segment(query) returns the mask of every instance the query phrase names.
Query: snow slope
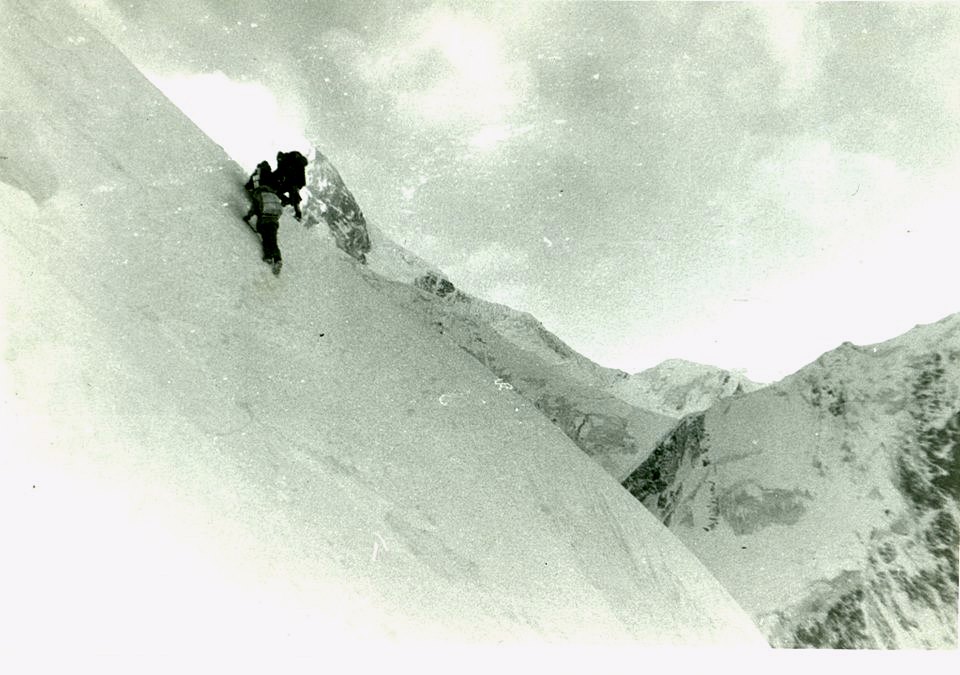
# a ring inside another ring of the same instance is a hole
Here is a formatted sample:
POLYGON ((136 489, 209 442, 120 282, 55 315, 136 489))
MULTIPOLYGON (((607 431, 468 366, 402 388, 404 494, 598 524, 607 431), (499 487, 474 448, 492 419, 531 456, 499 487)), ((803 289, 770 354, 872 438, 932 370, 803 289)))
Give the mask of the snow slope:
MULTIPOLYGON (((408 271, 422 263, 414 256, 405 254, 395 246, 375 246, 369 258, 372 269, 383 274, 368 274, 371 283, 422 319, 425 325, 475 358, 494 374, 498 388, 515 391, 531 403, 583 450, 618 480, 622 480, 632 472, 675 425, 675 419, 628 404, 608 391, 613 382, 626 377, 625 373, 600 367, 571 349, 528 314, 472 297, 456 289, 438 272, 426 267, 421 275, 407 281, 408 271), (407 275, 403 272, 398 260, 407 264, 407 275), (377 254, 382 248, 390 255, 377 254), (391 283, 390 279, 405 279, 391 283)), ((382 235, 373 227, 372 240, 380 242, 382 235)))
POLYGON ((756 619, 774 645, 829 647, 957 647, 958 535, 960 488, 960 314, 933 325, 919 327, 899 338, 867 348, 846 344, 779 383, 756 392, 722 401, 704 413, 690 416, 624 484, 684 541, 756 619))
POLYGON ((259 243, 238 217, 247 209, 239 170, 73 11, 59 5, 0 0, 0 105, 1 313, 0 535, 5 544, 0 583, 0 653, 42 651, 54 643, 61 653, 246 649, 316 653, 356 640, 621 641, 633 644, 763 644, 749 618, 681 543, 523 398, 497 386, 487 369, 376 290, 322 228, 305 228, 285 215, 279 233, 286 266, 278 279, 259 260, 259 243))

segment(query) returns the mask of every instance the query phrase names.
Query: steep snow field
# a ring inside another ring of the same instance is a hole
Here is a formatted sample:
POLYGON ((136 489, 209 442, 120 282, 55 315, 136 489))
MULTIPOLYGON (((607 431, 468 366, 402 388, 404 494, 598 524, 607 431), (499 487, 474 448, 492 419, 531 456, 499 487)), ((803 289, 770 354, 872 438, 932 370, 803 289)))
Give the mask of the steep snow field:
MULTIPOLYGON (((481 361, 540 409, 589 455, 626 484, 718 573, 757 618, 775 644, 784 646, 867 647, 949 646, 956 644, 956 498, 960 486, 954 440, 956 384, 950 365, 956 360, 957 317, 915 331, 887 344, 860 349, 847 345, 766 391, 737 373, 685 361, 669 361, 635 376, 598 367, 564 345, 528 315, 467 296, 442 280, 442 273, 402 249, 378 244, 369 258, 371 267, 405 283, 388 287, 403 305, 415 310, 431 326, 481 361), (680 423, 658 419, 650 411, 689 416, 680 423)), ((373 241, 382 237, 373 227, 373 241)))
POLYGON ((456 289, 433 267, 386 239, 376 227, 370 229, 374 246, 367 258, 370 264, 367 276, 374 285, 423 320, 424 324, 475 358, 497 376, 498 387, 515 391, 531 403, 583 450, 618 480, 626 478, 676 425, 675 419, 629 403, 610 392, 615 383, 629 377, 625 373, 599 366, 571 349, 530 315, 504 306, 474 298, 456 289))
POLYGON ((958 545, 960 538, 960 314, 882 344, 863 347, 846 344, 779 383, 753 393, 721 401, 704 413, 688 416, 678 428, 624 484, 690 546, 758 622, 776 646, 862 648, 955 648, 957 644, 958 545))
POLYGON ((68 9, 2 0, 0 30, 0 201, 2 400, 0 523, 5 567, 0 579, 0 651, 57 649, 70 652, 246 648, 313 651, 354 640, 537 641, 763 645, 750 619, 681 543, 523 398, 497 386, 490 371, 376 290, 322 228, 305 228, 285 215, 279 235, 286 266, 278 279, 259 260, 259 242, 239 218, 247 210, 239 169, 150 85, 123 57, 68 9))

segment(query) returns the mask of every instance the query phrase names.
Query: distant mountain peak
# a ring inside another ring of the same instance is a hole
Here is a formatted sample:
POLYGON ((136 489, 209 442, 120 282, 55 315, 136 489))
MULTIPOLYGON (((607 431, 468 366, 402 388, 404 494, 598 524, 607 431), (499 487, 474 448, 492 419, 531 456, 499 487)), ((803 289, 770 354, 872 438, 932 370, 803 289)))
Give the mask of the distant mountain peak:
POLYGON ((707 409, 720 399, 757 390, 763 386, 748 379, 742 371, 731 371, 682 359, 670 359, 654 367, 621 379, 611 388, 612 392, 627 402, 677 418, 707 409))

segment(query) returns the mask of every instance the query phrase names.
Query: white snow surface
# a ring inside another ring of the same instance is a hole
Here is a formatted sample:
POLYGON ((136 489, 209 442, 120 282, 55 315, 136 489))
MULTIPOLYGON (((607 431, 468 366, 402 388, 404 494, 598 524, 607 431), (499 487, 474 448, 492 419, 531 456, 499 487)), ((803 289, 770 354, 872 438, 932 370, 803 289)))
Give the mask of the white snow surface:
POLYGON ((444 336, 476 359, 497 376, 495 382, 499 388, 514 390, 537 408, 583 450, 619 481, 627 477, 676 425, 676 418, 653 411, 666 407, 666 403, 651 392, 646 406, 632 404, 616 393, 617 384, 630 377, 624 372, 599 366, 575 351, 550 332, 530 314, 472 297, 450 286, 436 288, 437 280, 446 278, 439 270, 386 238, 378 228, 370 227, 370 237, 373 247, 367 259, 374 274, 367 275, 371 282, 421 318, 426 326, 444 336), (424 283, 429 276, 435 280, 424 283))
POLYGON ((54 644, 61 653, 249 649, 315 652, 356 641, 554 642, 760 646, 766 643, 745 613, 673 535, 525 400, 496 386, 488 370, 378 292, 320 228, 307 230, 285 215, 279 233, 286 266, 277 278, 260 261, 259 241, 239 218, 247 209, 240 170, 97 33, 64 6, 0 0, 0 203, 0 352, 3 356, 0 422, 0 537, 5 544, 0 589, 0 653, 42 651, 54 644))

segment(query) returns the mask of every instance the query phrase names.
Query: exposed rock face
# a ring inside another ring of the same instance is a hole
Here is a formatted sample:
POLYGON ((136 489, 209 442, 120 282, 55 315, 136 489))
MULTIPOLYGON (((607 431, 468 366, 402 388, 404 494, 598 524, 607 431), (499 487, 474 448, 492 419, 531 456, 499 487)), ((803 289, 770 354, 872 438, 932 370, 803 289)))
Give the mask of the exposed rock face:
POLYGON ((352 194, 345 184, 337 170, 321 152, 315 150, 314 155, 307 168, 307 187, 310 198, 304 210, 305 225, 312 226, 324 221, 328 225, 339 247, 360 262, 366 262, 365 254, 370 251, 371 244, 364 216, 352 194))
POLYGON ((623 483, 624 487, 649 507, 648 498, 655 497, 656 501, 654 509, 655 513, 669 526, 674 508, 683 489, 683 484, 677 480, 681 462, 685 461, 693 465, 706 449, 703 445, 704 437, 704 414, 698 414, 685 418, 666 439, 657 445, 650 457, 639 466, 623 483), (675 492, 670 491, 676 485, 675 492))
POLYGON ((960 319, 956 316, 875 347, 861 348, 846 344, 778 384, 745 396, 721 401, 705 413, 688 416, 624 482, 625 487, 666 523, 703 561, 756 620, 775 646, 798 647, 865 648, 957 647, 958 543, 960 539, 960 319))
POLYGON ((433 272, 428 272, 422 276, 417 278, 414 283, 420 289, 433 294, 441 298, 444 298, 455 293, 456 289, 452 283, 447 279, 433 272))

